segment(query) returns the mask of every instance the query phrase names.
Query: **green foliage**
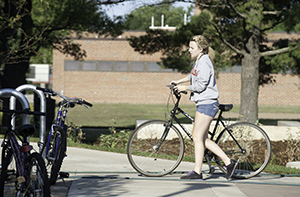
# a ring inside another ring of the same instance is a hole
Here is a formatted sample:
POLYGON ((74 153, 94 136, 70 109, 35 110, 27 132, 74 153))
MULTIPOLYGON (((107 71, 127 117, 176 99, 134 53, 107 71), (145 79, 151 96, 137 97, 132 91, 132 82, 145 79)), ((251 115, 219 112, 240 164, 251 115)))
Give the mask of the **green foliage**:
POLYGON ((53 55, 52 50, 50 46, 46 46, 48 47, 41 47, 39 51, 38 51, 36 55, 31 57, 30 62, 33 64, 52 64, 53 59, 53 55))
POLYGON ((161 58, 161 66, 168 68, 176 69, 181 72, 186 73, 190 72, 192 62, 189 55, 187 51, 190 39, 194 35, 202 34, 208 38, 211 42, 212 48, 219 48, 215 51, 216 55, 215 64, 217 70, 221 70, 224 69, 233 62, 235 57, 232 57, 232 53, 227 53, 222 56, 220 54, 227 50, 227 47, 219 41, 217 37, 213 36, 213 28, 209 26, 208 27, 209 23, 202 18, 209 18, 210 14, 206 12, 202 12, 201 16, 195 16, 191 17, 191 22, 186 25, 179 28, 174 32, 167 31, 163 30, 148 30, 146 36, 135 37, 131 37, 129 40, 132 47, 141 54, 152 54, 159 51, 165 56, 161 58), (225 63, 221 60, 228 58, 225 63), (231 58, 233 60, 227 60, 231 58))
MULTIPOLYGON (((191 63, 186 51, 190 37, 194 35, 201 34, 209 38, 212 48, 216 49, 215 66, 216 70, 222 70, 234 65, 241 65, 244 55, 235 52, 238 50, 244 54, 250 55, 261 52, 272 51, 275 49, 266 46, 264 42, 268 42, 266 36, 269 31, 275 29, 290 31, 294 30, 299 31, 300 23, 300 16, 297 14, 300 7, 299 1, 281 1, 277 0, 273 1, 269 0, 264 2, 256 0, 240 1, 229 1, 230 5, 223 1, 204 1, 196 0, 195 3, 202 11, 200 16, 192 16, 189 25, 179 27, 175 32, 151 31, 147 31, 147 35, 137 38, 131 38, 130 43, 133 48, 142 54, 151 54, 160 51, 164 56, 161 60, 161 65, 168 68, 173 68, 185 73, 189 72, 191 63)), ((260 58, 259 72, 260 72, 259 84, 262 85, 266 83, 274 83, 275 79, 270 74, 274 72, 284 72, 291 71, 298 74, 300 66, 299 61, 299 43, 294 42, 283 45, 274 44, 278 49, 290 46, 290 53, 278 53, 272 56, 264 56, 260 58)))
POLYGON ((112 130, 110 134, 102 134, 98 139, 96 143, 100 145, 101 146, 114 149, 115 148, 121 148, 126 149, 128 140, 130 136, 131 133, 129 131, 123 130, 119 132, 117 132, 114 130, 113 132, 112 130))
MULTIPOLYGON (((113 19, 109 18, 102 6, 107 4, 111 5, 112 3, 110 0, 99 1, 95 0, 85 0, 81 1, 65 0, 16 0, 14 1, 1 1, 0 6, 0 65, 6 65, 3 70, 5 76, 3 82, 2 87, 8 87, 15 88, 25 82, 25 76, 30 60, 36 63, 51 63, 50 59, 53 48, 65 54, 69 54, 77 60, 82 59, 86 56, 86 52, 81 49, 79 44, 73 43, 72 38, 76 36, 80 37, 85 32, 93 33, 106 36, 116 36, 121 34, 124 27, 124 18, 120 17, 116 17, 113 19), (18 70, 17 77, 15 70, 18 70)), ((123 2, 123 0, 118 0, 113 3, 123 2)))
POLYGON ((299 15, 300 5, 299 1, 287 1, 286 3, 290 4, 286 7, 289 8, 291 8, 285 12, 285 16, 287 20, 284 20, 283 25, 286 31, 291 32, 291 31, 300 32, 300 17, 299 15))
POLYGON ((186 11, 181 7, 175 7, 171 5, 173 4, 160 4, 158 5, 151 5, 153 6, 144 5, 132 11, 127 17, 126 24, 128 29, 131 30, 148 30, 151 25, 151 17, 154 16, 154 26, 161 26, 161 15, 164 15, 164 26, 168 25, 169 26, 175 27, 179 27, 183 25, 184 19, 184 14, 187 14, 187 17, 190 17, 193 8, 192 6, 188 8, 188 11, 186 11))
POLYGON ((299 74, 300 74, 300 40, 292 42, 286 39, 284 40, 280 39, 278 42, 274 43, 274 48, 275 46, 278 50, 279 49, 286 47, 290 47, 290 48, 289 52, 271 56, 264 57, 261 61, 264 69, 265 69, 270 73, 278 73, 280 72, 284 74, 288 73, 299 74))
POLYGON ((287 175, 300 176, 300 169, 287 167, 273 164, 268 164, 264 171, 268 173, 284 175, 287 175))
POLYGON ((85 140, 86 139, 85 135, 82 131, 82 129, 78 126, 77 126, 72 122, 71 122, 69 127, 68 125, 67 133, 67 137, 68 141, 71 141, 77 143, 77 142, 79 143, 85 140))

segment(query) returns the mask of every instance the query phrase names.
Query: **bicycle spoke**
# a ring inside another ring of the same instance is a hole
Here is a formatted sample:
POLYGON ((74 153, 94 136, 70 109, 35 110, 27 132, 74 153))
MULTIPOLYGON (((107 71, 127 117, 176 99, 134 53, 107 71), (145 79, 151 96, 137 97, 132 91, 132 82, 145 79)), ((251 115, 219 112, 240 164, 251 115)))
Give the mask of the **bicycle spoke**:
POLYGON ((135 130, 131 136, 128 143, 127 151, 127 155, 130 162, 134 169, 143 174, 147 176, 162 176, 169 173, 175 169, 179 164, 183 156, 184 144, 182 136, 179 132, 175 127, 171 127, 169 131, 168 136, 159 144, 160 139, 165 129, 165 125, 168 124, 164 121, 150 121, 144 123, 135 130))
MULTIPOLYGON (((237 124, 230 125, 227 130, 225 128, 221 133, 217 140, 217 144, 221 147, 228 156, 229 157, 240 161, 234 174, 233 177, 238 178, 249 178, 258 174, 266 167, 270 158, 271 150, 271 146, 270 141, 268 137, 264 131, 259 127, 253 124, 249 123, 235 123, 237 124)), ((217 163, 222 171, 226 172, 227 171, 223 168, 224 164, 222 161, 218 160, 217 163)))

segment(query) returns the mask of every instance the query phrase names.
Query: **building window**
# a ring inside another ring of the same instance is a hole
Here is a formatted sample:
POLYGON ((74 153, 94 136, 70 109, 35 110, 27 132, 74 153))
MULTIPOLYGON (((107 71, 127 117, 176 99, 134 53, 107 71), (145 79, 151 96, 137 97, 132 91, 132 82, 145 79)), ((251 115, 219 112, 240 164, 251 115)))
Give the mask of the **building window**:
POLYGON ((83 61, 82 64, 82 70, 87 71, 95 71, 96 69, 96 62, 83 61))
POLYGON ((98 64, 98 71, 112 71, 113 69, 113 62, 109 61, 99 61, 98 64))
POLYGON ((236 65, 232 67, 232 72, 235 73, 241 73, 242 67, 240 65, 236 65))
POLYGON ((161 69, 161 67, 155 62, 147 62, 147 71, 150 72, 159 72, 161 69))
POLYGON ((65 61, 65 70, 68 71, 80 70, 80 61, 65 61))
POLYGON ((135 72, 140 72, 144 71, 144 66, 145 68, 144 63, 145 62, 131 62, 130 65, 130 71, 135 72))
POLYGON ((115 62, 114 65, 114 71, 128 71, 128 62, 115 62))
POLYGON ((139 62, 117 61, 71 61, 67 60, 69 61, 65 61, 65 70, 68 71, 96 71, 105 72, 103 71, 110 72, 178 72, 177 70, 160 68, 160 65, 155 62, 139 62))
MULTIPOLYGON (((162 69, 162 72, 174 72, 172 68, 165 68, 167 69, 162 69)), ((175 71, 177 71, 176 69, 175 71)))

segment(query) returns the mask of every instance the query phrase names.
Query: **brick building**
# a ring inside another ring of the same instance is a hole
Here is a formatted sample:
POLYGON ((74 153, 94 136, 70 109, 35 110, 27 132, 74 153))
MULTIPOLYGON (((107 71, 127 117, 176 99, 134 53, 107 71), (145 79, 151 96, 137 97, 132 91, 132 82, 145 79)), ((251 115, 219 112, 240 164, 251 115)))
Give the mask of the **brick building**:
MULTIPOLYGON (((101 38, 91 35, 86 36, 80 39, 74 40, 74 42, 81 44, 82 49, 86 50, 87 56, 84 61, 75 61, 69 56, 62 54, 57 51, 53 51, 53 88, 67 96, 72 97, 81 97, 93 103, 115 103, 164 104, 167 102, 169 91, 165 86, 172 80, 183 78, 185 75, 169 69, 163 69, 158 66, 156 62, 160 61, 161 54, 157 53, 152 55, 141 55, 132 49, 125 38, 132 35, 136 36, 144 34, 144 32, 130 31, 115 39, 109 38, 101 38)), ((277 83, 260 87, 259 96, 259 105, 300 105, 300 89, 299 91, 300 81, 298 76, 274 74, 277 83)), ((240 68, 236 67, 238 69, 230 69, 219 74, 217 81, 218 87, 220 94, 220 102, 225 103, 240 104, 240 93, 241 83, 240 68)), ((274 33, 269 35, 269 40, 281 38, 284 38, 286 34, 274 33)), ((188 100, 188 96, 184 96, 182 103, 191 104, 192 102, 188 100)))

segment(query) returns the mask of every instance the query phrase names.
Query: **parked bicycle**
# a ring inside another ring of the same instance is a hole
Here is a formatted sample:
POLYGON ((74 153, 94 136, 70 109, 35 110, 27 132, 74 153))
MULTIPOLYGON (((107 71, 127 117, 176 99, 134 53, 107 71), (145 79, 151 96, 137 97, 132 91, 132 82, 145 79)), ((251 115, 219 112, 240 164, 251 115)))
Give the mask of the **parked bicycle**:
MULTIPOLYGON (((183 159, 185 144, 184 139, 189 138, 193 141, 191 133, 181 122, 178 117, 179 113, 183 115, 192 122, 195 120, 178 106, 181 98, 181 94, 187 92, 178 92, 173 85, 168 85, 171 90, 170 96, 175 95, 177 101, 174 101, 174 107, 170 112, 170 117, 168 121, 160 120, 150 120, 143 123, 136 128, 131 135, 128 141, 127 150, 127 156, 132 167, 138 172, 146 176, 155 177, 163 176, 170 173, 175 170, 183 159), (178 124, 183 131, 184 137, 181 132, 174 123, 178 124)), ((257 175, 264 170, 270 160, 271 152, 271 144, 268 136, 262 128, 254 124, 246 122, 238 122, 227 126, 222 116, 223 112, 229 111, 233 108, 233 104, 223 105, 219 105, 219 114, 213 132, 209 132, 210 138, 218 144, 229 157, 240 161, 232 177, 237 178, 249 178, 257 175)), ((212 165, 212 160, 226 175, 226 171, 223 161, 207 149, 205 151, 205 159, 208 164, 210 174, 214 173, 215 169, 212 165)))
MULTIPOLYGON (((35 127, 30 124, 25 124, 19 127, 16 131, 12 129, 13 121, 10 127, 6 131, 4 139, 2 143, 1 177, 0 178, 0 196, 4 196, 4 193, 7 196, 50 196, 50 186, 44 161, 41 155, 36 152, 32 152, 33 148, 29 143, 28 138, 31 135, 35 132, 35 127), (18 139, 21 143, 21 146, 18 141, 18 139)), ((23 114, 44 115, 39 112, 31 112, 28 110, 22 110, 20 111, 16 110, 0 109, 0 111, 10 113, 11 120, 17 114, 23 114)))
POLYGON ((49 181, 52 186, 56 183, 59 173, 63 177, 68 177, 68 173, 59 172, 63 161, 63 160, 66 155, 67 143, 67 129, 65 125, 65 121, 67 114, 68 109, 75 107, 75 104, 82 105, 88 108, 93 106, 92 104, 80 98, 71 98, 64 96, 56 91, 51 89, 47 89, 39 87, 35 88, 44 92, 44 94, 47 94, 51 96, 59 96, 62 100, 58 104, 59 108, 57 112, 56 120, 54 124, 53 123, 49 132, 48 137, 46 141, 46 144, 42 146, 41 152, 46 161, 46 166, 49 171, 50 169, 50 174, 49 181))

